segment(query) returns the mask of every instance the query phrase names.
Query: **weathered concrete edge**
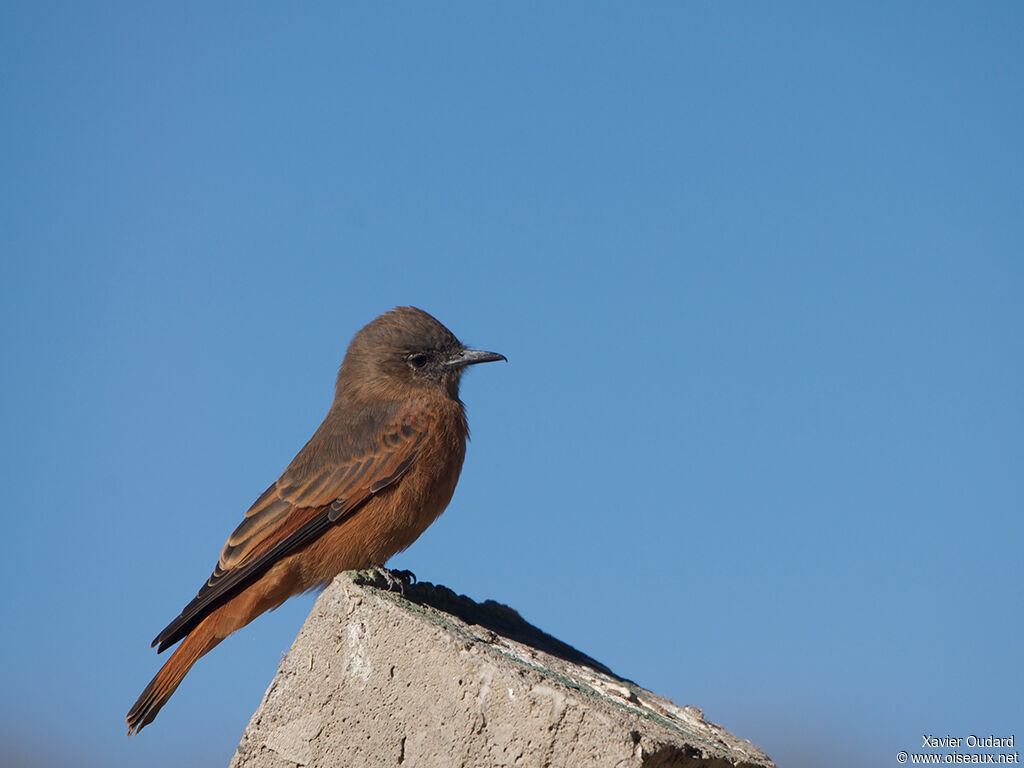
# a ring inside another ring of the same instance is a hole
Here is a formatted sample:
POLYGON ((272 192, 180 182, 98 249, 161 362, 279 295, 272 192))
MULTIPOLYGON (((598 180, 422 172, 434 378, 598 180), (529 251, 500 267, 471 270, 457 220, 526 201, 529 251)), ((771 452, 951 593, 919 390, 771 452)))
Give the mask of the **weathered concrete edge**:
MULTIPOLYGON (((585 683, 565 676, 533 660, 511 652, 498 646, 496 642, 500 636, 482 627, 493 639, 482 637, 469 630, 470 626, 461 619, 431 606, 412 601, 390 587, 381 575, 373 571, 347 571, 334 579, 356 587, 372 589, 374 594, 390 602, 401 609, 421 616, 431 623, 493 654, 517 663, 547 678, 595 699, 612 705, 624 711, 641 717, 658 726, 679 734, 686 741, 698 745, 735 763, 739 767, 752 764, 743 761, 747 756, 735 753, 726 743, 709 739, 704 733, 686 728, 678 721, 664 717, 652 710, 633 705, 622 698, 610 696, 585 683)), ((606 679, 610 684, 627 688, 631 699, 639 703, 646 704, 644 700, 651 693, 628 679, 588 667, 595 676, 606 679)), ((703 713, 695 707, 683 707, 667 702, 672 706, 703 721, 703 713)), ((757 752, 764 752, 748 740, 733 736, 737 740, 749 745, 757 752)), ((540 649, 532 649, 536 654, 551 655, 540 649)), ((459 597, 480 605, 467 596, 455 594, 459 597)), ((439 588, 426 581, 423 586, 439 588)), ((716 728, 721 726, 706 724, 716 728)))

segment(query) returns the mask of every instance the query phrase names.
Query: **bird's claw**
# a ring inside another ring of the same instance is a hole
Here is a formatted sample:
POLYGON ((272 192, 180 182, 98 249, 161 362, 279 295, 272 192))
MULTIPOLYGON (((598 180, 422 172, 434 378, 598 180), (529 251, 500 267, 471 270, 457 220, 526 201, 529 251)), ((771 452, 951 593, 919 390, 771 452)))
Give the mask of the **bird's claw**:
POLYGON ((417 580, 415 574, 408 570, 392 570, 382 567, 377 567, 376 571, 380 574, 387 584, 388 590, 392 591, 397 584, 401 595, 404 597, 404 590, 405 586, 414 584, 417 580))

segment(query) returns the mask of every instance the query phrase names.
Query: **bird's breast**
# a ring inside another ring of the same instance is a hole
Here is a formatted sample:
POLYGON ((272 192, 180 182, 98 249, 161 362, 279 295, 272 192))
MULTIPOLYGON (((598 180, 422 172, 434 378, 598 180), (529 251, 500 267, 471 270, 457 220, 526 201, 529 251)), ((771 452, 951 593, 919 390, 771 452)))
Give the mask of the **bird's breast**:
POLYGON ((451 403, 456 407, 436 406, 428 411, 427 429, 416 456, 407 474, 393 487, 380 495, 380 506, 396 530, 405 532, 412 537, 402 543, 395 551, 406 548, 442 513, 450 501, 458 481, 465 455, 467 430, 461 404, 451 403))
POLYGON ((432 403, 418 412, 425 429, 414 460, 402 476, 372 497, 352 515, 327 531, 311 548, 316 568, 315 581, 327 580, 343 570, 361 569, 383 565, 390 557, 410 546, 445 509, 453 496, 464 460, 468 430, 461 404, 446 399, 440 403, 432 403))

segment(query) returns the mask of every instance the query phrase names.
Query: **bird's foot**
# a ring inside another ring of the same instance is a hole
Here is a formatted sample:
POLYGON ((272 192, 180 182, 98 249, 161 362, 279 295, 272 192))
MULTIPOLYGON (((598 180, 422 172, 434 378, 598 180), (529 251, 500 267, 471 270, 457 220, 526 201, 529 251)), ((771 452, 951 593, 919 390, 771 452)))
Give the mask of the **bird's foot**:
POLYGON ((414 573, 408 570, 392 570, 379 566, 375 570, 380 574, 387 584, 388 590, 392 591, 397 584, 401 595, 404 597, 404 590, 405 586, 413 584, 417 581, 414 573))

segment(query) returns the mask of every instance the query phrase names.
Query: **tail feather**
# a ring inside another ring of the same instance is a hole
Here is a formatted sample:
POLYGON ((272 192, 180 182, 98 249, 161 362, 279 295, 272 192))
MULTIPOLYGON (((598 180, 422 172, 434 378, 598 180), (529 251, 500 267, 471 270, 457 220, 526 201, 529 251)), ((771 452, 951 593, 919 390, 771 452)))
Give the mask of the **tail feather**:
POLYGON ((174 692, 185 676, 198 659, 218 644, 221 638, 216 637, 213 628, 212 617, 208 617, 185 638, 150 682, 127 714, 128 736, 133 735, 152 721, 174 692))

